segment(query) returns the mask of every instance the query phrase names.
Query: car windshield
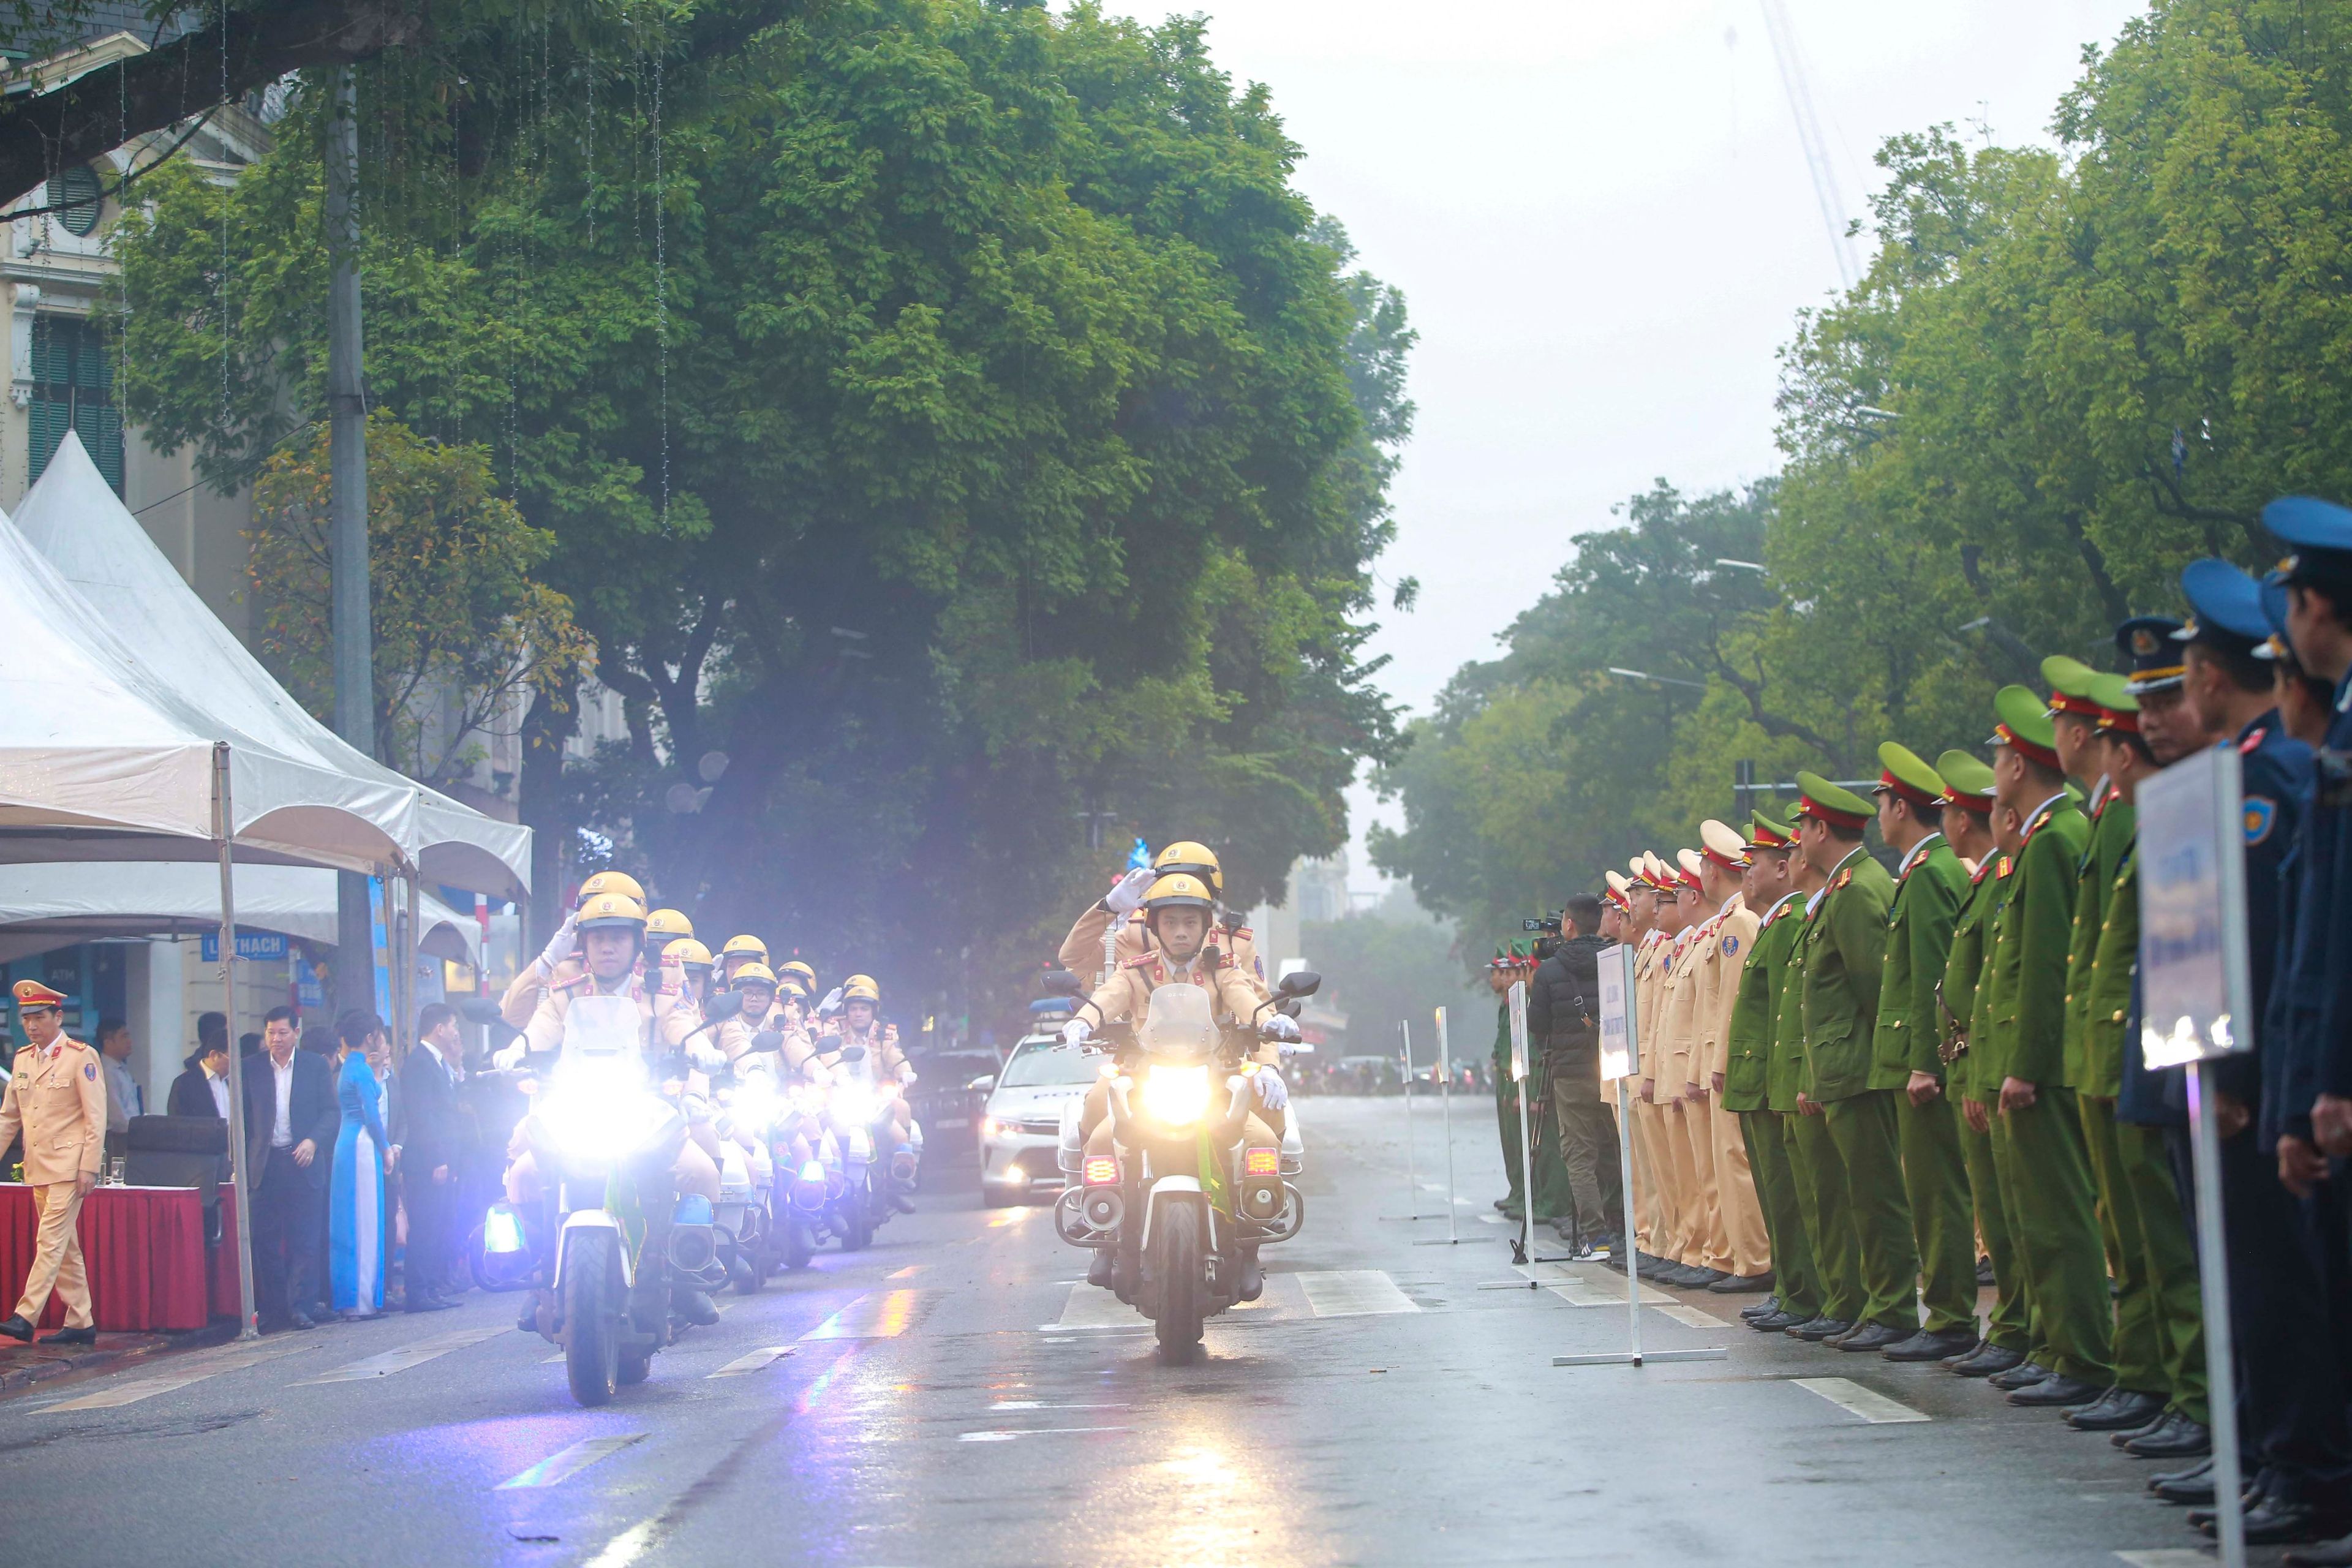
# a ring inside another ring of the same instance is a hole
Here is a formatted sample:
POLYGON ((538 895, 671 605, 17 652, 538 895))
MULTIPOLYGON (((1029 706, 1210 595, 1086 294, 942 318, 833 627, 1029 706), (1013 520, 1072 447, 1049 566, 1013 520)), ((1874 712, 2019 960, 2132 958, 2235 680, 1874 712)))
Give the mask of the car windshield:
POLYGON ((1081 1084, 1091 1081, 1097 1074, 1097 1061, 1078 1050, 1056 1040, 1032 1042, 1020 1047, 1006 1067, 998 1087, 1033 1087, 1081 1084))

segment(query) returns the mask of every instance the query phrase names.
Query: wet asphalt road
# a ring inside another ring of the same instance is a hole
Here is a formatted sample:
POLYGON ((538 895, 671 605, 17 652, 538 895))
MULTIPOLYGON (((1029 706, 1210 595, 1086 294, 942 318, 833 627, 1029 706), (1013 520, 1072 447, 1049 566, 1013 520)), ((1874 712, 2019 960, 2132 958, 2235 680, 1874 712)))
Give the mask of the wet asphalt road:
MULTIPOLYGON (((2188 1564, 2195 1540, 2175 1510, 2141 1495, 2148 1466, 1945 1373, 1816 1349, 1738 1326, 1739 1299, 1664 1293, 1641 1314, 1646 1349, 1728 1347, 1724 1362, 1554 1369, 1551 1356, 1624 1348, 1623 1279, 1593 1268, 1538 1269, 1550 1289, 1528 1289, 1486 1203, 1501 1187, 1488 1102, 1456 1101, 1459 1246, 1443 1246, 1444 1219, 1407 1220, 1402 1100, 1310 1100, 1305 1234, 1269 1252, 1265 1300, 1211 1322, 1205 1363, 1171 1371, 1155 1364, 1148 1324, 1079 1284, 1083 1259, 1056 1240, 1045 1208, 983 1209, 974 1191, 931 1192, 861 1256, 828 1252, 658 1356, 650 1380, 597 1413, 573 1406, 553 1347, 512 1329, 513 1298, 470 1295, 460 1310, 345 1325, 160 1360, 0 1402, 0 1558, 44 1564, 488 1563, 604 1568, 792 1563, 795 1565, 1560 1563, 2188 1564)), ((1417 1120, 1421 1213, 1446 1207, 1434 1106, 1417 1120)))

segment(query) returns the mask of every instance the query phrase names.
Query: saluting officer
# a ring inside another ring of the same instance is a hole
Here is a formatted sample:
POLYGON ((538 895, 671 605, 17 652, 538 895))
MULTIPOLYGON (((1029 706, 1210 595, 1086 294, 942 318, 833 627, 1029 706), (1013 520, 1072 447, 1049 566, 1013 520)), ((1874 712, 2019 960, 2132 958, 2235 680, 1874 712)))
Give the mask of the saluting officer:
POLYGON ((61 1017, 65 995, 34 980, 17 981, 13 993, 28 1043, 16 1053, 5 1093, 0 1093, 0 1150, 23 1134, 25 1179, 31 1188, 39 1217, 35 1256, 23 1294, 11 1316, 0 1322, 0 1333, 29 1343, 53 1289, 64 1301, 67 1325, 45 1342, 90 1345, 96 1337, 87 1275, 76 1227, 81 1201, 98 1183, 103 1163, 107 1102, 98 1052, 65 1035, 61 1017))
POLYGON ((1965 1352, 1976 1346, 1976 1258, 1965 1156, 1946 1089, 1936 997, 1948 964, 1953 930, 1969 890, 1967 875, 1942 828, 1944 781, 1925 761, 1897 742, 1879 747, 1878 819, 1885 842, 1902 856, 1894 892, 1873 1042, 1872 1089, 1888 1091, 1896 1111, 1899 1148, 1927 1315, 1926 1325, 1884 1352, 1893 1362, 1927 1362, 1965 1352))
POLYGON ((2068 790, 2049 712, 2033 690, 2011 684, 1995 694, 1997 804, 2016 815, 2020 836, 2007 893, 1994 921, 1994 945, 1979 996, 1990 1021, 1970 1046, 1987 1054, 1979 1068, 1985 1081, 1998 1082, 1998 1110, 2010 1150, 2010 1186, 2034 1313, 2050 1361, 2030 1362, 1995 1378, 2014 1404, 2042 1406, 2086 1405, 2109 1385, 2112 1316, 2087 1148, 2074 1089, 2064 1079, 2066 972, 2078 870, 2091 826, 2068 790))

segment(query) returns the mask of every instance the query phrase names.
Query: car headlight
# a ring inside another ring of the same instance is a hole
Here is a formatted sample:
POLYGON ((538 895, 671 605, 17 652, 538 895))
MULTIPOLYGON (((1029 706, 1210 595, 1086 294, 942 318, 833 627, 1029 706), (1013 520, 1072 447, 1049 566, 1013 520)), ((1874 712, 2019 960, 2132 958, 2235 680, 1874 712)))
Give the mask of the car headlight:
POLYGON ((1143 1086, 1145 1112, 1155 1121, 1174 1129, 1195 1125, 1206 1112, 1210 1089, 1208 1067, 1204 1065, 1191 1067, 1154 1066, 1143 1086))

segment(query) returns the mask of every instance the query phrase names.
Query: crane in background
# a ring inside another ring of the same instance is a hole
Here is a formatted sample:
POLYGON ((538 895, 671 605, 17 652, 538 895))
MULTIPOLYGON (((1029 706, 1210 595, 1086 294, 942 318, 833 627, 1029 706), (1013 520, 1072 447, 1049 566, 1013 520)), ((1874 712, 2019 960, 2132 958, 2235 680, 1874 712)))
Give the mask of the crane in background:
POLYGON ((1848 227, 1846 205, 1814 107, 1802 53, 1782 0, 1761 0, 1766 26, 1844 288, 1851 289, 1861 279, 1861 267, 1848 227))

